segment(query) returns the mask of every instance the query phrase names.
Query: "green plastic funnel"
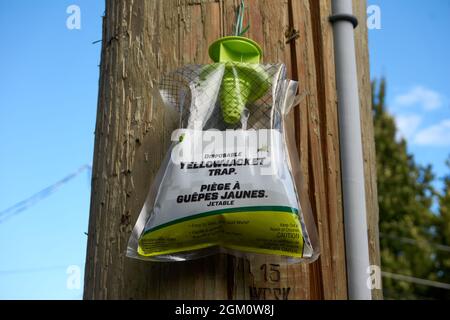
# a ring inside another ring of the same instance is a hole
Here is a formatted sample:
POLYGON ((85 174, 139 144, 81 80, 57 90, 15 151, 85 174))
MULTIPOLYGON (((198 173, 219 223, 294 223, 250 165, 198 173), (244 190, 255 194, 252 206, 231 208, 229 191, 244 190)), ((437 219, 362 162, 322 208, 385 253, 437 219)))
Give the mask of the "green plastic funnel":
POLYGON ((229 36, 218 39, 210 45, 209 50, 209 55, 214 62, 232 62, 255 63, 260 63, 261 58, 263 53, 259 45, 254 41, 248 38, 237 36, 229 36))
POLYGON ((262 50, 256 42, 244 37, 233 36, 219 39, 212 44, 209 49, 209 55, 214 62, 218 62, 225 63, 225 73, 222 81, 220 97, 223 119, 228 124, 233 125, 239 122, 243 111, 248 103, 252 103, 260 98, 266 93, 270 86, 270 78, 263 68, 258 64, 261 60, 262 50))

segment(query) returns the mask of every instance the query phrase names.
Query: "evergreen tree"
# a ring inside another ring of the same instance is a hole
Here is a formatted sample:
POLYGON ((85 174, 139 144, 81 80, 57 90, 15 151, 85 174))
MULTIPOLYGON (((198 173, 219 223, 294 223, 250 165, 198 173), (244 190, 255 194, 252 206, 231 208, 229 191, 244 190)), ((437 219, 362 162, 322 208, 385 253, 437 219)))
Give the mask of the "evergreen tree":
MULTIPOLYGON (((377 170, 380 223, 381 266, 383 271, 403 275, 426 279, 430 279, 435 263, 431 243, 433 226, 435 218, 431 210, 433 202, 434 191, 431 183, 434 179, 431 166, 423 167, 416 164, 412 155, 407 152, 407 145, 405 139, 397 139, 397 130, 394 119, 387 111, 385 103, 386 87, 384 78, 378 85, 375 81, 372 85, 374 126, 377 157, 377 170)), ((419 299, 427 296, 431 290, 427 287, 387 277, 383 277, 384 294, 386 299, 419 299)))
MULTIPOLYGON (((449 284, 450 282, 450 204, 450 174, 443 178, 444 186, 442 193, 439 196, 439 215, 437 219, 435 237, 435 242, 439 244, 436 248, 436 271, 435 273, 436 281, 449 284)), ((433 297, 439 299, 450 299, 450 290, 436 289, 433 292, 433 297)), ((447 162, 447 166, 450 170, 450 156, 447 162)))

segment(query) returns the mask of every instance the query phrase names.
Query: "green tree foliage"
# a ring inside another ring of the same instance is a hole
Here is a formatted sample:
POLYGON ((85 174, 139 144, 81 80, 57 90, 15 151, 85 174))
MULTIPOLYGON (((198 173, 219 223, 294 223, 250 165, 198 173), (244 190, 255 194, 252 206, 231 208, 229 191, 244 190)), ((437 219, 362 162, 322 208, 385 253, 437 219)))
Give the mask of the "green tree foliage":
MULTIPOLYGON (((377 170, 380 223, 380 245, 382 270, 385 272, 425 279, 432 279, 436 265, 435 260, 435 251, 431 243, 434 237, 433 226, 437 220, 431 209, 435 192, 432 185, 434 178, 431 167, 421 167, 414 160, 413 156, 408 153, 406 140, 397 138, 398 134, 394 119, 387 111, 385 102, 386 90, 385 80, 372 84, 374 125, 377 160, 377 170)), ((386 299, 421 299, 429 296, 431 288, 387 277, 383 277, 383 290, 386 299)), ((450 237, 450 231, 446 234, 450 237)), ((447 219, 447 229, 449 224, 447 219)))
MULTIPOLYGON (((444 186, 442 193, 439 196, 439 214, 437 218, 435 235, 436 263, 435 280, 442 283, 450 284, 450 174, 443 178, 444 186)), ((439 299, 450 299, 450 290, 435 289, 432 293, 432 297, 439 299)), ((450 156, 446 163, 450 171, 450 156)))

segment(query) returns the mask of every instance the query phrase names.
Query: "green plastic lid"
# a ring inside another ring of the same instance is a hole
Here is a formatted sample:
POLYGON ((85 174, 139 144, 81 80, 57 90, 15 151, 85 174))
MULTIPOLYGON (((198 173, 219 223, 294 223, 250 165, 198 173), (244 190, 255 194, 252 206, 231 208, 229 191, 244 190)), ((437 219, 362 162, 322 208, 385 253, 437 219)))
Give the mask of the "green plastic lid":
POLYGON ((259 63, 262 57, 263 52, 260 46, 254 41, 248 38, 237 36, 229 36, 218 39, 210 45, 209 50, 209 55, 211 59, 215 62, 228 62, 259 63))

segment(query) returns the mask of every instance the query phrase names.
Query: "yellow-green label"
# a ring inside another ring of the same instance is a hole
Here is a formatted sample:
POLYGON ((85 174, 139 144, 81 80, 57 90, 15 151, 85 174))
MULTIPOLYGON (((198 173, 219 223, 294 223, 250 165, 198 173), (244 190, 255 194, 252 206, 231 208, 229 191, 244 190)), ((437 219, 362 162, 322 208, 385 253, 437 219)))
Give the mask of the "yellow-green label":
POLYGON ((232 208, 208 212, 191 216, 173 221, 148 230, 140 237, 138 251, 140 255, 148 257, 194 250, 203 248, 219 246, 224 248, 253 253, 283 255, 297 258, 302 257, 303 247, 303 237, 297 209, 286 207, 275 207, 267 206, 263 207, 232 208))

